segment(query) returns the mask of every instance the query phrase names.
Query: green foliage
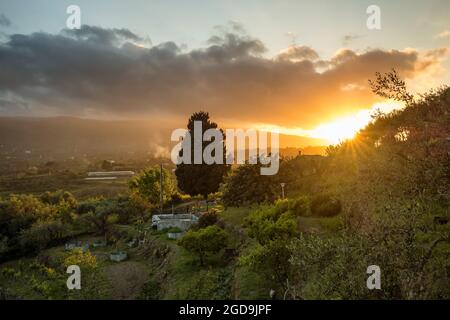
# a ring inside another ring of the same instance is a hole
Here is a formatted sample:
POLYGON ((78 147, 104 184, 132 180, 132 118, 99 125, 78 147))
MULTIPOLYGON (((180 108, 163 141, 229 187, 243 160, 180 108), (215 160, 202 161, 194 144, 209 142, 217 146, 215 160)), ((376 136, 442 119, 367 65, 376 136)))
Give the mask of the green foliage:
POLYGON ((252 212, 245 220, 245 226, 249 236, 256 239, 259 243, 264 244, 277 239, 287 239, 295 235, 297 230, 297 223, 295 218, 288 210, 288 201, 284 200, 279 202, 274 206, 264 206, 252 212))
POLYGON ((0 244, 0 258, 6 258, 12 254, 27 253, 42 249, 67 235, 69 233, 75 218, 74 212, 76 201, 70 194, 61 191, 54 193, 45 193, 41 198, 31 195, 11 195, 8 199, 0 200, 0 244))
POLYGON ((20 271, 16 271, 14 268, 10 268, 7 267, 3 268, 1 270, 2 277, 3 276, 7 278, 17 279, 18 278, 21 276, 21 272, 20 271))
POLYGON ((171 227, 164 230, 165 233, 178 233, 183 231, 180 228, 176 227, 171 227))
POLYGON ((280 195, 279 187, 276 176, 269 176, 261 175, 260 172, 261 164, 249 165, 242 165, 232 170, 230 174, 225 179, 224 183, 221 188, 223 195, 222 200, 225 206, 231 206, 238 207, 256 203, 258 204, 272 202, 280 195))
POLYGON ((160 284, 152 279, 149 280, 149 281, 145 283, 142 289, 142 290, 137 298, 139 300, 156 300, 160 298, 160 284))
POLYGON ((319 156, 299 156, 295 158, 281 158, 279 172, 277 175, 269 176, 265 176, 260 173, 261 164, 249 165, 251 164, 241 165, 233 169, 225 179, 224 183, 221 187, 222 194, 222 199, 225 206, 245 206, 253 204, 272 203, 281 197, 281 187, 280 183, 285 183, 285 193, 287 197, 293 197, 298 194, 310 194, 314 192, 313 188, 323 173, 326 167, 325 157, 319 156))
POLYGON ((197 231, 189 230, 178 242, 178 244, 187 250, 194 253, 199 257, 200 263, 202 266, 204 263, 204 259, 207 255, 218 252, 222 249, 226 247, 227 243, 227 234, 223 230, 216 226, 211 226, 204 228, 197 231))
MULTIPOLYGON (((362 239, 343 237, 336 237, 329 239, 312 235, 309 236, 302 236, 297 239, 293 240, 289 248, 292 253, 290 260, 292 264, 293 268, 295 282, 293 282, 294 290, 298 296, 307 299, 368 299, 376 296, 377 292, 373 293, 366 288, 366 267, 376 263, 365 255, 367 248, 362 239)), ((383 268, 383 276, 386 272, 383 268)), ((383 286, 385 281, 383 277, 383 286)))
POLYGON ((289 210, 296 216, 309 216, 310 214, 310 202, 309 197, 305 196, 301 196, 299 197, 294 199, 290 199, 289 202, 289 210))
POLYGON ((91 271, 97 268, 98 264, 97 263, 96 257, 90 252, 82 252, 84 251, 80 249, 76 249, 69 253, 68 255, 64 260, 64 266, 67 267, 71 265, 77 265, 84 270, 89 270, 91 271))
POLYGON ((63 238, 66 234, 67 229, 61 222, 55 221, 49 222, 46 221, 42 222, 37 222, 32 225, 31 228, 23 230, 20 234, 19 240, 23 251, 26 252, 37 252, 45 248, 55 241, 63 238))
POLYGON ((286 290, 286 282, 289 277, 291 266, 289 262, 290 253, 287 247, 288 241, 298 233, 296 216, 303 205, 301 199, 298 202, 286 200, 278 200, 273 206, 264 206, 252 212, 245 220, 245 224, 248 235, 258 241, 257 245, 239 259, 240 264, 247 266, 250 270, 264 275, 272 281, 273 285, 283 290, 286 290), (292 211, 295 207, 298 211, 292 211))
POLYGON ((281 289, 285 289, 286 281, 290 275, 292 267, 289 261, 291 254, 288 248, 288 240, 279 238, 255 246, 248 252, 244 255, 240 257, 239 262, 240 264, 248 267, 253 271, 257 273, 262 274, 273 282, 274 285, 281 289))
POLYGON ((214 225, 218 220, 218 216, 217 212, 211 211, 209 212, 207 212, 201 215, 195 227, 199 229, 214 225))
POLYGON ((41 195, 40 199, 43 203, 53 205, 57 205, 62 203, 63 202, 68 204, 71 208, 75 208, 77 204, 77 201, 74 196, 70 193, 66 191, 60 190, 59 190, 55 192, 50 192, 48 191, 41 195))
POLYGON ((335 197, 328 194, 319 194, 314 196, 311 202, 311 211, 314 216, 325 217, 330 217, 338 215, 342 209, 341 201, 335 197))
MULTIPOLYGON (((161 176, 161 168, 158 166, 153 166, 142 171, 130 181, 129 186, 132 191, 137 193, 141 196, 147 199, 153 204, 159 204, 160 200, 161 176)), ((176 191, 176 183, 173 174, 168 169, 162 168, 163 184, 163 201, 166 202, 170 201, 172 196, 176 191)))
MULTIPOLYGON (((190 145, 191 149, 191 164, 183 164, 177 165, 175 172, 177 179, 179 188, 184 192, 192 196, 199 195, 203 196, 205 198, 211 193, 217 192, 219 190, 219 186, 229 169, 229 166, 225 164, 207 164, 203 162, 200 164, 194 164, 194 121, 202 121, 202 137, 205 132, 210 129, 215 129, 221 132, 217 124, 211 121, 208 113, 200 111, 200 112, 193 113, 189 119, 187 127, 190 134, 191 141, 190 145)), ((225 146, 224 141, 221 141, 223 152, 223 163, 225 163, 225 146)), ((205 148, 211 142, 202 142, 202 155, 205 148)), ((182 156, 182 151, 180 151, 180 156, 182 156)))
POLYGON ((83 216, 83 220, 99 235, 104 235, 111 230, 111 228, 118 218, 117 213, 117 208, 114 202, 105 200, 98 202, 95 208, 95 211, 87 213, 83 216))
POLYGON ((185 280, 187 283, 177 291, 176 299, 203 300, 227 300, 231 299, 231 293, 232 277, 228 269, 214 270, 208 269, 210 270, 201 270, 192 278, 185 280))

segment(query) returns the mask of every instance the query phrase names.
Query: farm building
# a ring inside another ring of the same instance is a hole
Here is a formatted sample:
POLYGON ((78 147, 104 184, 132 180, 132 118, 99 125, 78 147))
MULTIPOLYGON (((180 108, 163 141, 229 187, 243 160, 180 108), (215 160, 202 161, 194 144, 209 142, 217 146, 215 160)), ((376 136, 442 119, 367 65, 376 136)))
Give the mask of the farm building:
POLYGON ((191 226, 198 222, 198 218, 196 215, 188 213, 190 214, 168 214, 152 215, 152 227, 156 227, 158 231, 170 228, 178 228, 183 231, 186 231, 191 226))

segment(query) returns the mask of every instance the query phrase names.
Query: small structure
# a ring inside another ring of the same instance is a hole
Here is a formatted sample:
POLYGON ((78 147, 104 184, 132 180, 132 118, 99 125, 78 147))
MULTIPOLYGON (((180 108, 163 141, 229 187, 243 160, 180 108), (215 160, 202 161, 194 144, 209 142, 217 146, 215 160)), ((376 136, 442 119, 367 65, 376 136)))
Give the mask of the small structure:
POLYGON ((106 242, 101 240, 95 240, 93 243, 93 247, 95 248, 100 247, 104 247, 106 246, 106 242))
POLYGON ((133 239, 127 243, 128 247, 133 248, 137 246, 138 244, 138 240, 135 238, 133 239))
POLYGON ((120 262, 126 260, 128 257, 127 253, 122 251, 117 251, 119 252, 114 252, 110 253, 110 260, 116 262, 120 262))
POLYGON ((83 246, 83 243, 80 241, 76 241, 74 242, 70 242, 65 244, 65 250, 67 251, 71 251, 77 249, 79 249, 83 251, 83 252, 87 252, 88 251, 90 247, 89 243, 85 243, 83 246))
POLYGON ((131 177, 136 174, 135 173, 134 171, 101 171, 97 172, 88 172, 88 177, 85 178, 85 180, 114 180, 120 178, 124 178, 131 177))
POLYGON ((185 231, 193 225, 197 223, 199 218, 193 214, 190 213, 186 214, 161 214, 152 216, 152 227, 156 227, 158 231, 170 228, 178 228, 183 231, 185 231))
POLYGON ((186 232, 168 232, 167 235, 169 239, 176 240, 181 238, 185 233, 186 232))

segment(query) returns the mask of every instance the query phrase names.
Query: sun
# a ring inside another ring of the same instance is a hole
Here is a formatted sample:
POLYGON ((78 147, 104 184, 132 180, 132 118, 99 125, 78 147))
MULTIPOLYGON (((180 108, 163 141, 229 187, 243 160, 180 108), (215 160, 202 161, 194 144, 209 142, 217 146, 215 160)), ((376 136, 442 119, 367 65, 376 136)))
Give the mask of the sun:
POLYGON ((354 138, 357 132, 366 126, 370 122, 371 118, 369 112, 362 111, 356 115, 337 119, 329 123, 324 124, 319 126, 312 130, 310 134, 312 137, 324 139, 330 143, 334 145, 346 140, 354 138))
POLYGON ((329 122, 323 123, 312 129, 305 129, 298 127, 291 128, 267 124, 259 124, 255 125, 258 130, 267 131, 274 131, 281 134, 292 135, 321 139, 324 140, 330 144, 335 145, 346 140, 353 139, 359 131, 368 125, 373 120, 372 116, 376 110, 377 111, 388 113, 394 110, 404 108, 404 104, 396 101, 388 100, 374 104, 371 108, 359 110, 359 112, 338 118, 335 119, 329 122))

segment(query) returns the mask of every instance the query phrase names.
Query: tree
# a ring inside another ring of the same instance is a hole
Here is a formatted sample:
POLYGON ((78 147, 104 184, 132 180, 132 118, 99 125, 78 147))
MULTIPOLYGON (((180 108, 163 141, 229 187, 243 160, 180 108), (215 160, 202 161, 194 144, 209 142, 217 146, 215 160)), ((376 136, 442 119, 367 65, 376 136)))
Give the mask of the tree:
POLYGON ((116 222, 117 218, 116 211, 117 210, 113 204, 107 201, 102 201, 96 206, 95 210, 88 213, 84 216, 85 221, 86 221, 94 228, 97 233, 101 235, 105 235, 110 230, 112 225, 116 222))
POLYGON ((291 257, 291 253, 288 247, 289 241, 282 239, 275 239, 263 245, 258 244, 250 249, 246 254, 241 256, 239 260, 239 264, 248 267, 255 272, 263 275, 269 279, 277 286, 284 291, 289 290, 289 279, 292 278, 292 267, 289 261, 291 257))
POLYGON ((201 215, 197 224, 195 227, 198 229, 205 228, 209 226, 211 226, 217 223, 218 219, 218 215, 217 212, 213 211, 209 211, 211 212, 207 212, 201 215))
POLYGON ((279 190, 278 177, 261 175, 260 170, 261 164, 244 164, 246 165, 241 165, 232 171, 225 179, 224 183, 221 188, 223 195, 222 199, 224 204, 227 206, 244 206, 249 204, 258 203, 271 202, 278 198, 280 193, 279 190))
POLYGON ((179 240, 178 244, 187 250, 192 252, 197 255, 200 261, 200 265, 203 266, 205 256, 219 251, 226 245, 227 239, 227 234, 223 230, 218 227, 214 225, 201 229, 197 231, 190 230, 179 240))
POLYGON ((373 92, 378 95, 385 98, 392 99, 399 101, 402 101, 408 104, 412 104, 414 102, 414 98, 412 94, 407 91, 405 81, 400 78, 397 73, 395 69, 391 69, 393 70, 383 75, 378 72, 376 74, 376 81, 369 80, 369 83, 373 92))
MULTIPOLYGON (((152 204, 158 204, 160 201, 160 194, 161 168, 158 166, 153 166, 142 171, 139 175, 135 177, 130 181, 129 186, 131 190, 136 192, 143 197, 148 199, 152 204)), ((171 196, 176 192, 176 182, 174 178, 172 173, 163 167, 162 171, 163 179, 163 201, 166 202, 171 200, 171 196)))
MULTIPOLYGON (((191 141, 191 159, 190 164, 183 163, 178 165, 175 171, 179 188, 184 192, 192 196, 199 195, 199 194, 206 198, 208 194, 217 192, 225 174, 229 171, 229 166, 225 164, 225 160, 226 154, 224 141, 221 141, 223 148, 223 164, 207 164, 202 160, 202 164, 194 164, 194 122, 199 120, 202 124, 202 137, 206 130, 211 129, 217 129, 222 133, 221 129, 218 129, 218 125, 210 120, 209 113, 200 111, 193 114, 189 119, 187 126, 191 141)), ((202 142, 202 155, 205 148, 210 142, 202 142)), ((183 155, 182 150, 180 152, 180 157, 183 155)), ((212 154, 214 157, 215 153, 212 154)))
POLYGON ((67 228, 60 222, 54 221, 49 222, 38 222, 32 225, 31 228, 21 231, 19 238, 20 244, 23 252, 37 252, 44 249, 54 242, 54 241, 62 239, 66 233, 67 228))

